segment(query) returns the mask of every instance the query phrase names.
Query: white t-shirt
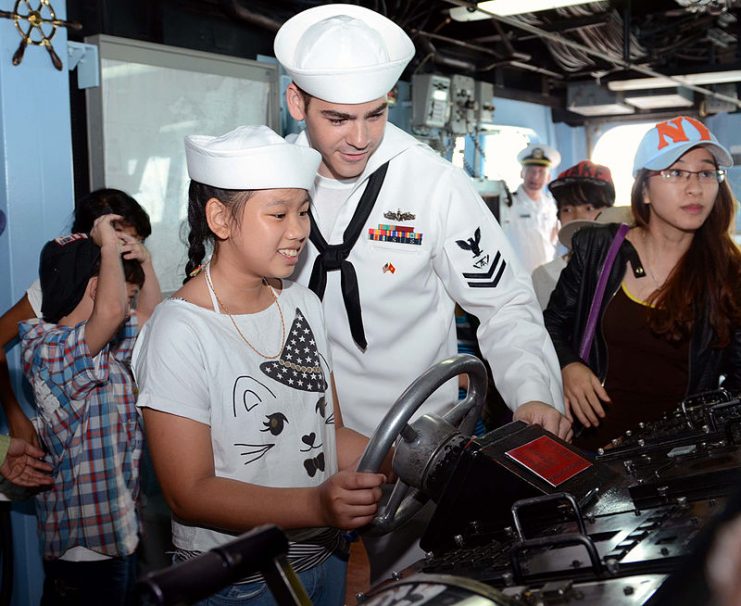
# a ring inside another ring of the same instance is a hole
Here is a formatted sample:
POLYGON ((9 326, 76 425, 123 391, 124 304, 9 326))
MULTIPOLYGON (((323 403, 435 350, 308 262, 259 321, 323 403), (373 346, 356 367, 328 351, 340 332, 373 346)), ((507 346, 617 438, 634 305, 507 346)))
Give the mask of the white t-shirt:
MULTIPOLYGON (((320 204, 315 203, 312 206, 311 212, 319 228, 320 233, 325 234, 330 234, 333 230, 342 206, 346 203, 358 179, 337 180, 317 175, 315 182, 315 186, 321 194, 322 199, 320 204)), ((328 241, 328 244, 338 244, 342 242, 341 237, 335 241, 328 241)))
MULTIPOLYGON (((137 404, 190 419, 210 426, 216 476, 272 487, 316 487, 337 471, 333 400, 329 386, 331 366, 320 302, 314 294, 300 285, 285 281, 278 300, 285 327, 285 343, 279 360, 269 360, 257 354, 241 339, 229 317, 179 299, 169 299, 158 305, 153 315, 143 328, 135 347, 132 364, 140 391, 137 404)), ((232 316, 246 338, 261 352, 272 355, 278 351, 282 331, 279 307, 274 304, 261 312, 232 316)), ((206 551, 233 539, 236 535, 186 523, 173 519, 173 543, 181 550, 206 551)))
POLYGON ((42 318, 42 291, 40 283, 40 279, 37 278, 31 285, 26 292, 27 298, 37 318, 42 318))

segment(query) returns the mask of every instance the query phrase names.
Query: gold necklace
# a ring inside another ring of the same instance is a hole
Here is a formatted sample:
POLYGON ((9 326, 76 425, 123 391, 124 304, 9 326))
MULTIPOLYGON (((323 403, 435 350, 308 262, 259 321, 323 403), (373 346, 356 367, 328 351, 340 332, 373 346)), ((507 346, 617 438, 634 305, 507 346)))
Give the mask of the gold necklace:
POLYGON ((648 270, 649 274, 655 285, 657 290, 661 288, 660 284, 656 278, 654 273, 650 266, 650 265, 647 264, 646 266, 648 270))
POLYGON ((657 290, 661 288, 661 285, 657 279, 648 261, 648 251, 649 253, 647 239, 648 237, 645 231, 643 231, 643 237, 644 245, 646 252, 646 260, 647 262, 644 267, 648 270, 648 274, 654 283, 657 290))
POLYGON ((280 350, 274 355, 264 354, 254 347, 244 335, 237 324, 234 318, 219 298, 215 291, 210 274, 210 262, 206 267, 205 277, 208 285, 216 300, 220 308, 230 319, 236 331, 243 341, 247 345, 257 354, 262 357, 269 360, 279 358, 282 352, 285 341, 285 326, 284 317, 275 292, 273 288, 269 285, 264 277, 262 283, 269 287, 279 314, 281 326, 281 336, 279 344, 280 350))

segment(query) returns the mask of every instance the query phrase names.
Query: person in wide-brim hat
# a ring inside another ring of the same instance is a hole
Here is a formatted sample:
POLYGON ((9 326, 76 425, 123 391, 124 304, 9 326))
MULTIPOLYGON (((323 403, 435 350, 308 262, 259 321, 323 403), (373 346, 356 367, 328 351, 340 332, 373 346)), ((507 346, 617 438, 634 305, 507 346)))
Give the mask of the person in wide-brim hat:
POLYGON ((551 261, 536 268, 532 274, 534 288, 541 308, 545 309, 551 294, 568 259, 573 234, 583 227, 603 223, 630 223, 632 220, 629 207, 614 208, 615 190, 610 171, 608 167, 584 160, 560 173, 557 178, 547 185, 555 200, 558 218, 561 226, 558 232, 558 240, 566 250, 564 254, 559 254, 551 261))

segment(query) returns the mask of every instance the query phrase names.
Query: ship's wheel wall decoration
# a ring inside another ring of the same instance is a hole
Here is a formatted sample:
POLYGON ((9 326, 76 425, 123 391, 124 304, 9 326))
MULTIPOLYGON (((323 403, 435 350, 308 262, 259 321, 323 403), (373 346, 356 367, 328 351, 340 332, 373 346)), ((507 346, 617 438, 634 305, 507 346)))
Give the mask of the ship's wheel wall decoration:
POLYGON ((36 8, 32 7, 30 0, 16 0, 12 13, 0 10, 0 17, 13 20, 16 29, 22 38, 18 48, 12 58, 13 65, 18 65, 22 62, 25 51, 28 45, 45 47, 55 68, 60 71, 64 68, 62 62, 52 45, 52 40, 59 26, 78 31, 82 28, 81 24, 58 19, 49 0, 40 0, 36 8))

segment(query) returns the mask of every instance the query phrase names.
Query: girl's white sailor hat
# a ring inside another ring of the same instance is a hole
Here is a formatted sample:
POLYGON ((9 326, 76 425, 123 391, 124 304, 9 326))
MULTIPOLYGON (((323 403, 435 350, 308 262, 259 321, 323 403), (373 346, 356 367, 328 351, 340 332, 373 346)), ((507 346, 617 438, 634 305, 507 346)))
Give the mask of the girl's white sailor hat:
POLYGON ((192 135, 185 137, 186 162, 189 176, 193 180, 216 188, 246 190, 290 188, 310 189, 313 185, 321 159, 320 153, 309 147, 288 142, 266 126, 241 126, 221 136, 192 135))
POLYGON ((304 10, 284 23, 275 37, 274 46, 275 56, 298 87, 313 96, 332 103, 345 104, 360 104, 384 97, 393 87, 415 52, 414 44, 402 29, 384 16, 364 7, 346 4, 328 4, 304 10))

